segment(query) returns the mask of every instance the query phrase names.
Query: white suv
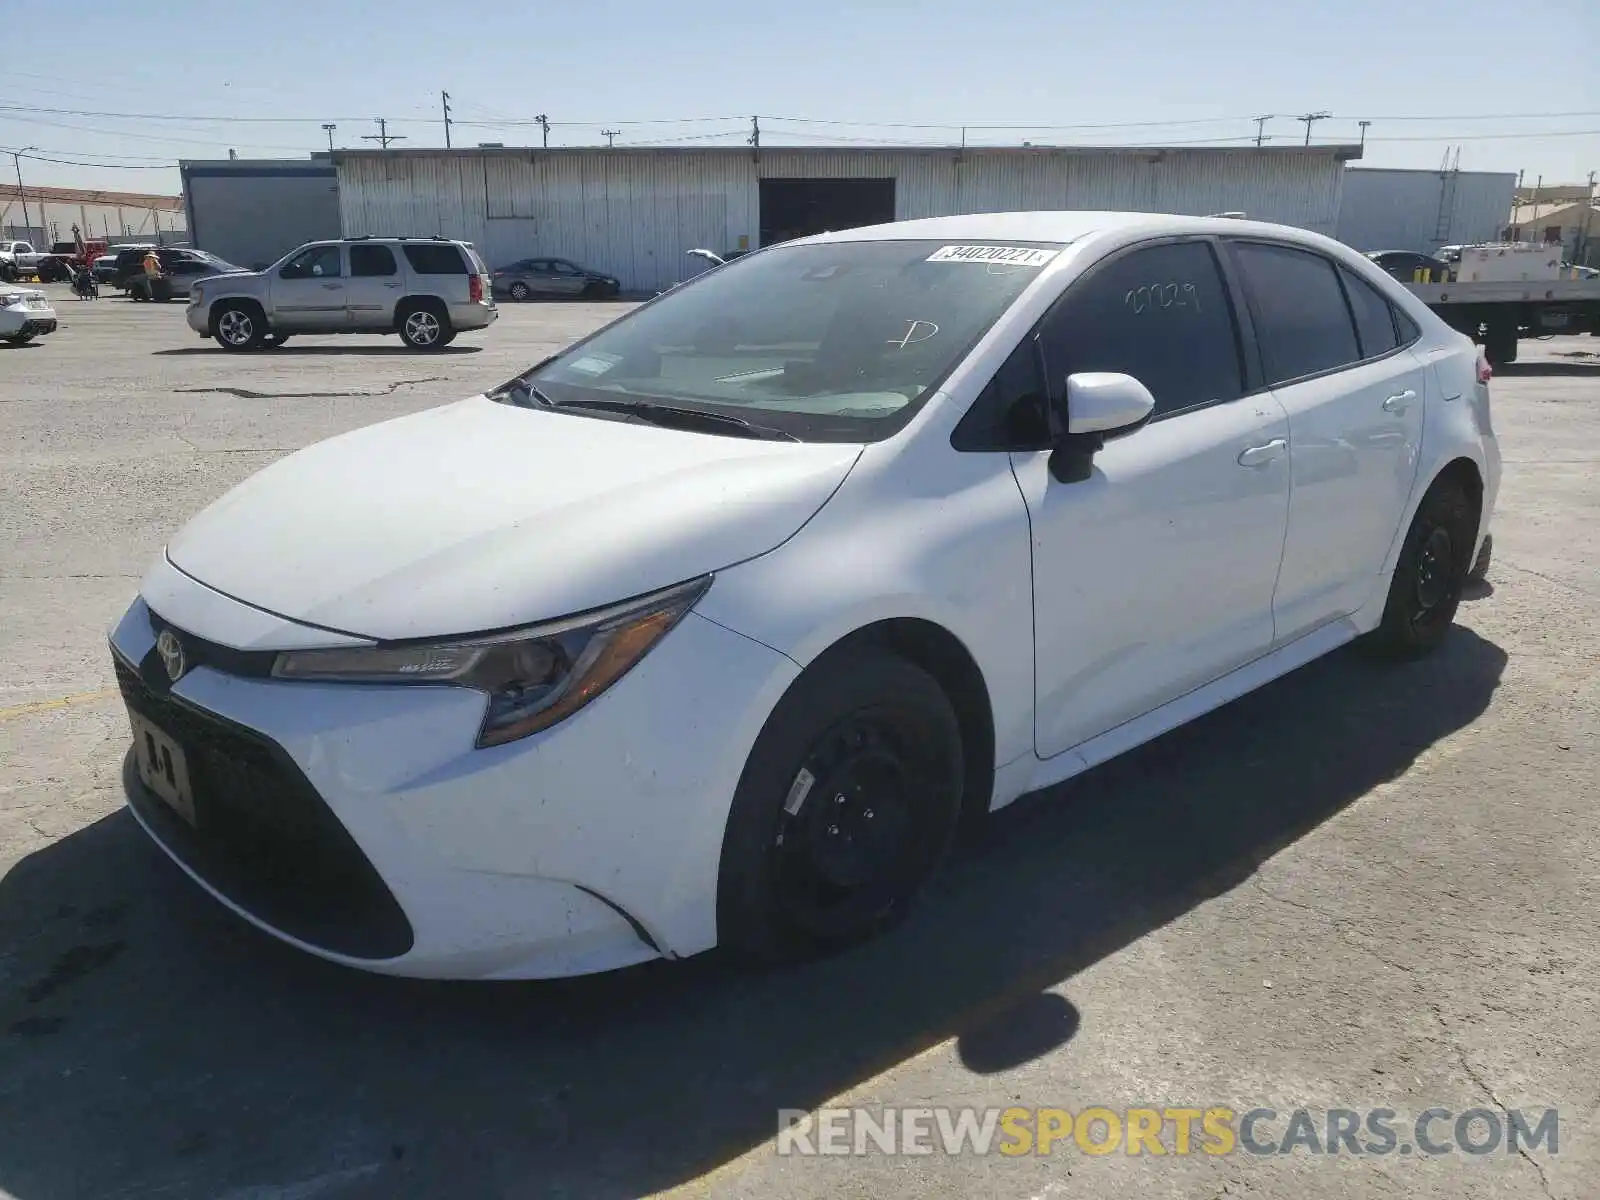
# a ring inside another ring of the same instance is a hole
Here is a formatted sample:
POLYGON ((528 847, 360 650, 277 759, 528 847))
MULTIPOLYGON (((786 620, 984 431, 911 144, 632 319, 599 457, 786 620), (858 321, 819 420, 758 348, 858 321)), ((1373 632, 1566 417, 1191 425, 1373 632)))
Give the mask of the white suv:
POLYGON ((948 854, 963 812, 982 812, 1079 773, 1358 638, 1402 659, 1440 648, 1489 523, 1501 474, 1485 368, 1473 345, 1357 252, 1304 230, 1236 220, 1089 212, 964 215, 839 232, 762 249, 670 291, 487 394, 348 433, 277 461, 193 519, 156 560, 110 642, 136 736, 124 775, 131 810, 169 854, 220 900, 279 937, 337 962, 395 974, 492 978, 565 975, 693 954, 719 943, 758 956, 809 954, 871 936, 909 909, 948 854))
POLYGON ((263 271, 228 274, 201 281, 192 287, 187 315, 188 326, 230 351, 250 351, 270 343, 281 345, 294 333, 395 333, 416 350, 433 350, 449 345, 460 331, 484 329, 498 317, 487 268, 470 243, 442 239, 364 237, 306 244, 263 271))

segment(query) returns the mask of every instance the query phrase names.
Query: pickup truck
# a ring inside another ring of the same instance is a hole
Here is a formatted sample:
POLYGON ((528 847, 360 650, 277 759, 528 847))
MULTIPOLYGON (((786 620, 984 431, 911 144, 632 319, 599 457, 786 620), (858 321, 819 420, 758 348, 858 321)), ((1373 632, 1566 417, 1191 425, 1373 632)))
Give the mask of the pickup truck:
POLYGON ((34 250, 30 243, 23 241, 0 241, 0 279, 13 281, 36 273, 41 259, 45 257, 45 253, 34 250))

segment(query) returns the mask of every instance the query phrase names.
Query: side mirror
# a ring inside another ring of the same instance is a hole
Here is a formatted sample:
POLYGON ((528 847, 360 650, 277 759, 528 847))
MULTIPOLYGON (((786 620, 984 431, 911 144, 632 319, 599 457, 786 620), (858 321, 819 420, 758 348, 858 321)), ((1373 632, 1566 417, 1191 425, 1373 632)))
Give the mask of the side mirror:
POLYGON ((1055 445, 1050 461, 1051 472, 1059 482, 1077 482, 1089 477, 1094 456, 1109 438, 1133 433, 1149 420, 1155 409, 1154 397, 1138 379, 1122 373, 1084 372, 1069 375, 1060 398, 1053 407, 1051 425, 1055 445))

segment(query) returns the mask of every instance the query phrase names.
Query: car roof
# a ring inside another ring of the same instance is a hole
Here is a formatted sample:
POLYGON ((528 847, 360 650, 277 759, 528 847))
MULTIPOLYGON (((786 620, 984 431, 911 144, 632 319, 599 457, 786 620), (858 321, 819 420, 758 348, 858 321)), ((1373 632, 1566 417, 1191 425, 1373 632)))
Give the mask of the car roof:
POLYGON ((913 239, 958 240, 1008 240, 1071 243, 1095 234, 1114 233, 1156 235, 1174 233, 1253 234, 1311 242, 1325 241, 1304 229, 1232 217, 1205 217, 1145 212, 1071 210, 985 213, 907 220, 823 234, 797 241, 835 241, 913 239))

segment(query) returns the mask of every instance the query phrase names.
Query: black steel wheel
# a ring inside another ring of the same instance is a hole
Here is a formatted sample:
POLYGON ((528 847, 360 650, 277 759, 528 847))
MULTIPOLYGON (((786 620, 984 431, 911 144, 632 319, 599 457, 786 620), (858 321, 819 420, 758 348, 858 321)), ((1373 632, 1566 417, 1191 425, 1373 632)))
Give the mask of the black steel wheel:
POLYGON ((753 748, 735 796, 724 843, 719 894, 719 941, 733 951, 765 959, 797 958, 834 949, 874 936, 902 918, 928 886, 947 856, 959 814, 963 773, 958 719, 938 682, 916 665, 879 650, 858 651, 814 663, 778 704, 753 748))
POLYGON ((1477 527, 1477 508, 1461 485, 1451 480, 1437 481, 1424 498, 1403 543, 1390 586, 1382 621, 1371 637, 1371 646, 1390 658, 1416 658, 1431 652, 1442 643, 1453 623, 1472 561, 1477 527))

